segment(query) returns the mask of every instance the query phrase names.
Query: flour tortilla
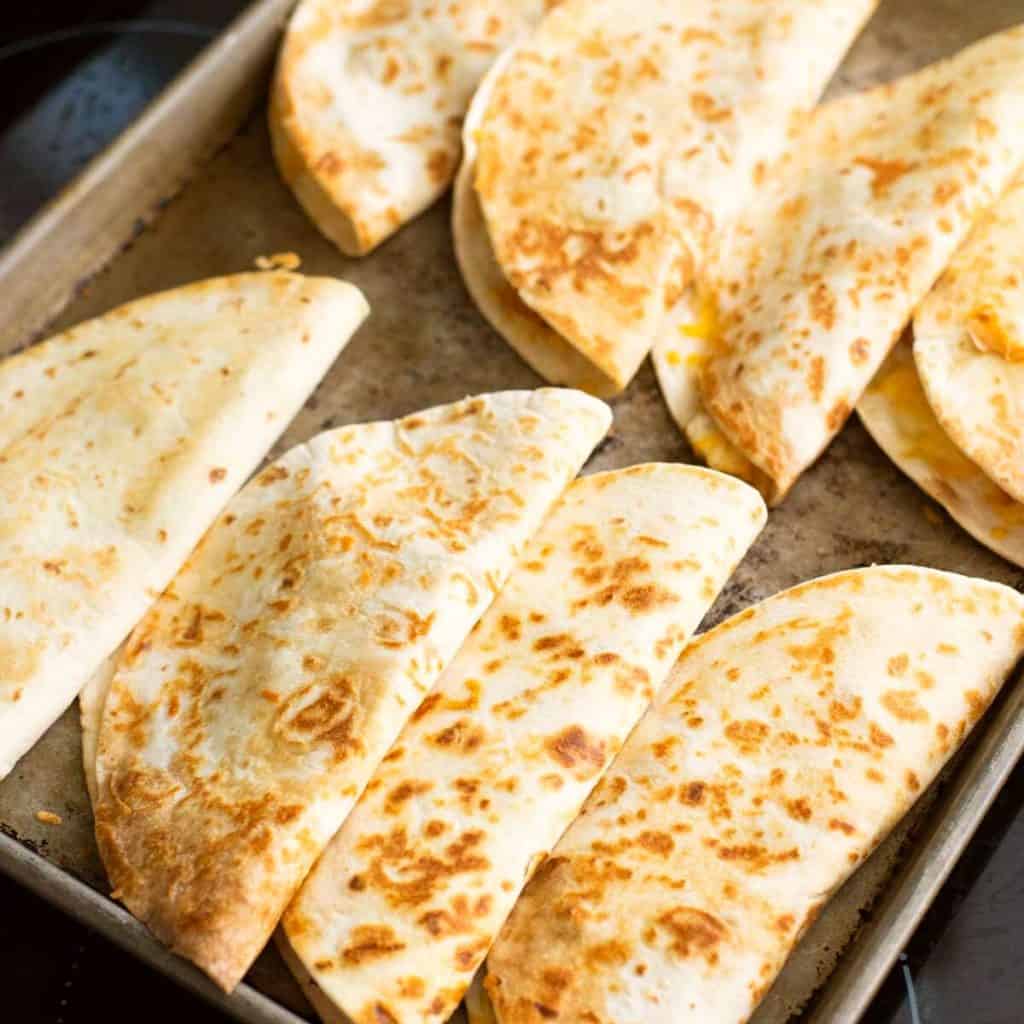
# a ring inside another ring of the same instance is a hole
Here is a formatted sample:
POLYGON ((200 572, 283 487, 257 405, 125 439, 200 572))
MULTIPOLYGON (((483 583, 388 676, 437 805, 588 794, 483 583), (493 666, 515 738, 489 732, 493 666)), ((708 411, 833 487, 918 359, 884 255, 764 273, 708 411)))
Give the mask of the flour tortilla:
POLYGON ((252 472, 325 373, 368 310, 358 290, 339 281, 270 272, 210 280, 136 301, 81 325, 0 364, 0 503, 0 609, 0 777, 4 776, 68 706, 89 677, 117 647, 178 569, 230 496, 252 472))
POLYGON ((1024 248, 1024 176, 1020 176, 972 233, 937 286, 919 308, 914 321, 914 356, 927 397, 943 429, 962 451, 1018 502, 1024 501, 1024 248))
POLYGON ((452 210, 452 229, 456 259, 470 296, 493 328, 546 380, 554 384, 574 386, 599 397, 612 397, 621 387, 568 342, 536 312, 522 301, 496 261, 474 185, 477 154, 476 136, 494 83, 516 51, 511 47, 492 67, 477 90, 464 123, 463 136, 463 157, 456 179, 452 210))
POLYGON ((738 221, 726 259, 711 275, 719 329, 701 380, 702 403, 734 446, 772 479, 771 501, 777 503, 838 432, 883 360, 977 218, 1004 190, 1024 159, 1024 135, 1018 129, 1024 97, 1024 28, 988 38, 953 57, 886 86, 843 98, 818 109, 789 155, 773 168, 758 199, 738 221))
MULTIPOLYGON (((530 328, 519 338, 521 314, 504 326, 491 310, 508 305, 503 295, 482 304, 486 314, 539 373, 574 370, 581 357, 606 378, 601 393, 624 388, 664 326, 665 314, 721 224, 728 223, 785 141, 793 113, 813 106, 855 35, 876 6, 875 0, 784 0, 768 5, 756 0, 706 0, 690 5, 667 0, 567 0, 552 11, 492 82, 489 101, 478 123, 475 171, 470 168, 483 219, 495 260, 521 303, 540 316, 563 340, 554 353, 543 352, 543 340, 530 328), (579 354, 573 360, 564 351, 566 344, 579 354)), ((461 188, 457 202, 470 203, 469 190, 461 188)))
POLYGON ((605 405, 579 392, 548 389, 481 396, 390 422, 340 428, 295 448, 253 480, 229 505, 187 565, 129 640, 105 703, 97 763, 99 848, 117 895, 160 939, 198 964, 226 990, 232 990, 259 953, 297 887, 352 807, 382 756, 502 585, 523 545, 608 428, 611 414, 605 405))
POLYGON ((985 709, 1024 649, 1024 597, 999 584, 913 567, 876 567, 824 577, 785 592, 731 618, 687 648, 659 697, 577 819, 527 888, 489 956, 486 986, 501 1024, 688 1024, 733 1024, 747 1020, 802 932, 826 900, 913 804, 985 709))
POLYGON ((625 740, 691 635, 765 522, 765 505, 756 491, 729 477, 693 467, 649 464, 580 479, 570 487, 525 552, 520 564, 470 640, 411 719, 282 920, 288 941, 321 991, 357 1024, 443 1022, 453 1013, 531 871, 556 842, 625 740))
POLYGON ((858 415, 872 437, 900 469, 947 510, 951 517, 980 542, 1013 563, 1024 567, 1024 506, 1000 488, 950 440, 935 417, 922 388, 909 341, 901 341, 894 349, 858 403, 858 415))
POLYGON ((283 177, 320 230, 348 255, 363 255, 436 200, 450 184, 459 160, 459 127, 474 88, 497 55, 541 20, 548 0, 484 0, 444 4, 416 0, 302 0, 294 14, 285 38, 271 97, 270 124, 275 155, 283 177))

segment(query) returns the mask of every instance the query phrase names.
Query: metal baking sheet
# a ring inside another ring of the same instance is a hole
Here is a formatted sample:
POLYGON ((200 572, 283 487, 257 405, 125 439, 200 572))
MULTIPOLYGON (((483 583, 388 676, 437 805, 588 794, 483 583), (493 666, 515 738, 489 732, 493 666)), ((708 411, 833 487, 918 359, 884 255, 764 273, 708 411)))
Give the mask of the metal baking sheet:
MULTIPOLYGON (((270 155, 262 103, 275 48, 292 0, 260 0, 106 153, 0 254, 0 352, 11 352, 48 333, 147 292, 250 267, 259 255, 283 251, 300 253, 305 271, 346 277, 366 291, 374 311, 277 447, 277 453, 332 425, 396 416, 474 392, 539 385, 540 381, 486 325, 464 291, 452 254, 447 201, 439 204, 364 261, 347 260, 316 233, 277 177, 270 155)), ((779 1024, 803 1008, 817 1024, 857 1020, 1024 748, 1024 681, 1015 681, 977 730, 967 750, 820 915, 755 1017, 759 1024, 779 1024)), ((877 562, 908 562, 974 574, 1024 588, 1024 574, 976 544, 898 472, 853 419, 817 466, 811 469, 780 508, 708 617, 708 625, 789 585, 827 572, 877 562)), ((295 1024, 314 1015, 275 952, 267 950, 236 993, 226 998, 189 965, 170 955, 107 896, 82 775, 77 708, 71 708, 0 786, 0 869, 249 1024, 295 1024), (58 813, 64 824, 52 827, 36 820, 39 809, 58 813)), ((882 8, 845 62, 833 93, 887 79, 953 51, 981 36, 1024 19, 1024 0, 883 0, 882 8)), ((586 468, 590 472, 648 460, 693 461, 691 453, 667 415, 648 364, 625 394, 614 401, 615 427, 586 468)))

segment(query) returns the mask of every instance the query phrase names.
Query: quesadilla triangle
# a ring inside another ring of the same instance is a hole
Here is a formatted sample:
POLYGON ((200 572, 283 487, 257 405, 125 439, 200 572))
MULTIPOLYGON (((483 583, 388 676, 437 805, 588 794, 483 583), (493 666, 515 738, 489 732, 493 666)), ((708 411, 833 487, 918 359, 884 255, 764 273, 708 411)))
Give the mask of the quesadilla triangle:
POLYGON ((282 921, 287 941, 322 993, 356 1024, 443 1022, 453 1013, 532 869, 554 845, 629 734, 689 638, 765 522, 765 505, 755 490, 732 478, 695 467, 649 464, 583 478, 571 486, 528 547, 505 588, 381 763, 366 791, 304 884, 282 921))
MULTIPOLYGON (((581 387, 595 372, 603 376, 601 394, 618 392, 627 385, 665 325, 666 313, 718 231, 748 199, 767 164, 783 149, 793 114, 812 107, 878 0, 704 0, 683 4, 669 0, 566 0, 552 10, 491 82, 489 96, 476 125, 475 168, 466 168, 481 210, 454 214, 470 232, 485 232, 486 240, 463 241, 462 249, 491 250, 484 270, 462 261, 471 290, 492 323, 540 374, 581 387), (561 339, 552 345, 546 333, 532 329, 527 312, 509 312, 510 301, 539 316, 561 339), (511 289, 490 284, 496 277, 492 261, 511 289)), ((468 186, 455 197, 460 205, 474 201, 468 186)))
POLYGON ((132 302, 0 363, 0 503, 3 508, 0 541, 0 779, 66 709, 93 672, 117 648, 183 563, 228 499, 256 467, 328 369, 369 310, 356 288, 339 281, 268 272, 209 280, 132 302))
POLYGON ((548 389, 479 396, 397 420, 346 427, 325 433, 288 453, 254 479, 227 507, 194 555, 130 638, 106 697, 98 749, 96 831, 99 848, 118 898, 173 950, 193 960, 226 990, 232 990, 261 950, 295 891, 360 794, 375 767, 502 585, 522 548, 610 425, 607 406, 580 392, 548 389))
POLYGON ((770 171, 758 200, 738 219, 725 259, 709 273, 717 328, 701 377, 701 401, 728 440, 771 479, 770 503, 778 502, 840 429, 879 366, 979 215, 1000 195, 1024 159, 1024 135, 1017 129, 1024 96, 1024 28, 990 37, 949 59, 887 85, 826 104, 813 115, 790 151, 770 171))
POLYGON ((1020 251, 1024 232, 1024 175, 1020 175, 974 230, 935 289, 921 305, 914 318, 914 356, 925 392, 943 430, 968 458, 1018 502, 1024 501, 1024 254, 1020 251))
POLYGON ((832 893, 903 816, 981 715, 1024 650, 1024 597, 1001 585, 928 569, 893 566, 844 572, 797 586, 735 616, 689 645, 662 690, 580 815, 530 882, 489 955, 485 984, 498 1024, 697 1024, 737 1024, 748 1019, 802 933, 832 893))
POLYGON ((364 255, 436 200, 448 188, 459 161, 459 127, 474 89, 497 55, 539 22, 550 0, 487 0, 439 5, 425 0, 361 3, 350 0, 304 0, 297 7, 286 34, 271 95, 270 128, 275 156, 283 177, 318 228, 347 255, 364 255))
POLYGON ((950 440, 938 422, 920 383, 910 343, 902 340, 894 349, 858 403, 857 412, 865 427, 879 446, 905 474, 948 511, 950 516, 978 541, 1009 561, 1024 567, 1024 506, 1000 488, 950 440))

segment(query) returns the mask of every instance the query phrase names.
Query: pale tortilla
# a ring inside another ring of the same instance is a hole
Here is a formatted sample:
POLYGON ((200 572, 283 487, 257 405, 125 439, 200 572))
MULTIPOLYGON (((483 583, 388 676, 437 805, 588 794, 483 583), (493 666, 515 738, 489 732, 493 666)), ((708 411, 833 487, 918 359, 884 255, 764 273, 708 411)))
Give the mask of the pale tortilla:
POLYGON ((1016 501, 1024 501, 1024 177, 1019 177, 972 233, 937 286, 920 307, 914 319, 914 356, 925 392, 943 430, 962 451, 1016 501))
POLYGON ((283 177, 319 229, 348 255, 365 254, 436 200, 450 184, 459 160, 459 126, 475 87, 498 54, 541 20, 548 0, 481 0, 440 4, 424 0, 302 0, 292 18, 283 45, 271 97, 270 126, 275 155, 283 177))
POLYGON ((610 425, 608 407, 583 393, 549 389, 480 396, 394 421, 331 430, 292 450, 253 480, 229 505, 194 555, 131 637, 106 699, 99 743, 96 827, 99 848, 118 898, 164 942, 195 962, 226 990, 232 990, 259 953, 299 884, 350 810, 380 759, 502 585, 520 550, 610 425))
MULTIPOLYGON (((730 222, 786 139, 793 113, 812 107, 875 4, 874 0, 778 0, 770 5, 754 0, 707 0, 687 5, 668 0, 567 0, 552 11, 496 77, 478 127, 474 183, 495 260, 522 303, 537 314, 619 391, 629 382, 662 329, 666 310, 721 225, 730 222)), ((537 353, 541 338, 509 339, 542 375, 561 353, 537 353)))
POLYGON ((79 326, 0 364, 0 500, 4 511, 0 529, 0 771, 2 778, 71 702, 94 671, 112 653, 175 574, 222 507, 261 460, 327 370, 368 311, 358 290, 340 281, 269 272, 214 279, 139 300, 79 326))
POLYGON ((571 486, 525 551, 519 566, 471 638, 406 726, 282 920, 287 940, 323 994, 357 1024, 443 1022, 453 1013, 532 870, 553 847, 628 736, 690 637, 766 520, 765 506, 757 492, 732 478, 691 466, 649 464, 583 478, 571 486))
POLYGON ((777 503, 837 433, 904 327, 980 214, 1000 195, 1024 159, 1024 135, 1018 127, 1024 101, 1024 29, 1018 28, 989 38, 946 60, 888 85, 843 98, 818 109, 788 155, 772 169, 759 196, 738 221, 726 259, 713 270, 711 285, 717 306, 717 335, 701 378, 702 405, 741 453, 772 479, 771 501, 777 503))
POLYGON ((1024 567, 1024 506, 1000 488, 951 441, 938 422, 921 386, 910 343, 902 340, 894 349, 858 403, 857 412, 868 432, 898 467, 929 495, 943 506, 950 516, 981 543, 1013 563, 1024 567))
POLYGON ((1024 597, 999 584, 914 567, 877 567, 824 577, 785 592, 731 618, 687 648, 665 687, 586 806, 527 888, 490 954, 486 984, 499 1024, 733 1024, 747 1020, 801 934, 831 894, 907 811, 985 709, 1024 649, 1024 597))

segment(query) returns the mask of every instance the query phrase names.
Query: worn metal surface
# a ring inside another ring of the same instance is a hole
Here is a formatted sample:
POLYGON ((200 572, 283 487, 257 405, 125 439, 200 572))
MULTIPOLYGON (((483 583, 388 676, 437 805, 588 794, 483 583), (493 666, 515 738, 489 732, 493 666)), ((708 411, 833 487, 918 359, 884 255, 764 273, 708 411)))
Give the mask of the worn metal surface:
MULTIPOLYGON (((305 271, 347 277, 366 291, 374 312, 277 447, 278 452, 329 426, 374 418, 388 418, 474 392, 539 384, 539 380, 487 326, 468 300, 453 260, 446 202, 438 205, 364 261, 346 260, 316 233, 278 179, 271 160, 262 110, 258 110, 232 142, 205 167, 200 161, 236 129, 247 105, 260 95, 287 0, 263 0, 142 121, 0 257, 0 351, 12 351, 50 326, 65 326, 153 290, 249 267, 256 256, 288 249, 301 254, 305 271), (134 241, 135 224, 148 222, 157 204, 191 176, 192 183, 134 241)), ((820 1021, 854 1020, 889 965, 1024 744, 1017 714, 986 718, 981 754, 960 759, 943 791, 930 791, 901 829, 848 883, 811 929, 757 1016, 759 1024, 785 1020, 827 978, 845 950, 833 983, 817 1000, 820 1021), (886 884, 899 861, 911 865, 910 874, 886 884), (871 902, 875 908, 858 940, 849 944, 871 902), (927 804, 933 800, 941 816, 928 818, 927 804)), ((827 572, 873 562, 913 562, 1024 585, 1024 574, 977 545, 895 469, 853 420, 820 463, 810 470, 779 509, 709 617, 711 623, 790 584, 827 572)), ((0 787, 0 867, 212 999, 213 987, 163 951, 107 901, 81 769, 77 711, 72 708, 0 787), (60 814, 63 826, 45 826, 34 817, 42 808, 60 814)), ((883 0, 882 9, 844 65, 834 91, 887 79, 1024 18, 1024 0, 883 0)), ((587 467, 589 472, 654 459, 691 461, 691 455, 664 409, 649 365, 614 404, 617 426, 587 467)), ((244 1021, 280 1022, 311 1014, 274 951, 268 951, 249 975, 249 984, 288 1009, 277 1009, 249 989, 218 1003, 244 1021)), ((1019 704, 1024 698, 1023 683, 1005 696, 1019 704)))

